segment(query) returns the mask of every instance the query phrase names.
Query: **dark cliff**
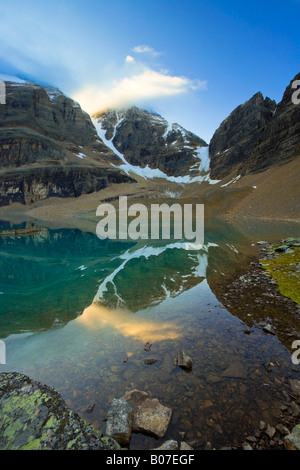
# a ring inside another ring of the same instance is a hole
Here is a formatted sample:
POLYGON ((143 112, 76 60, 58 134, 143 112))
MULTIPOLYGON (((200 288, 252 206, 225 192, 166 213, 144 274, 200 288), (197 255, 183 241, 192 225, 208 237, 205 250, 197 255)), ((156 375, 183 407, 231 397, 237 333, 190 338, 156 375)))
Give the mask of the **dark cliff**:
POLYGON ((300 155, 300 106, 292 103, 292 95, 295 90, 291 87, 292 82, 300 78, 298 73, 286 89, 281 102, 276 107, 276 103, 268 98, 264 99, 261 93, 257 93, 247 102, 235 109, 216 131, 210 143, 210 157, 211 177, 216 178, 223 178, 236 169, 236 174, 244 175, 266 170, 272 166, 284 163, 300 155))
POLYGON ((264 99, 261 93, 257 93, 247 102, 239 106, 223 121, 218 129, 214 134, 210 143, 210 164, 212 177, 220 179, 228 175, 236 165, 242 166, 248 160, 250 151, 256 141, 272 118, 276 107, 276 103, 268 98, 264 99))
POLYGON ((93 124, 88 114, 83 111, 78 104, 56 89, 47 88, 31 83, 20 84, 11 82, 6 82, 6 105, 0 105, 0 205, 6 205, 13 202, 28 203, 53 196, 60 197, 73 197, 99 190, 112 182, 121 181, 130 181, 131 179, 116 169, 111 168, 108 162, 111 152, 100 140, 93 124))

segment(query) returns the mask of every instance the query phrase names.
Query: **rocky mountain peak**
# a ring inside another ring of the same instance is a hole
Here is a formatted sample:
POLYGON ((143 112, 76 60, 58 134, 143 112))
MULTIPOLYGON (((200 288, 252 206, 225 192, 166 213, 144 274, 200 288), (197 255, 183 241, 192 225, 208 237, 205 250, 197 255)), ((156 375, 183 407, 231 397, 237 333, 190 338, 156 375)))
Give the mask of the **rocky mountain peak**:
POLYGON ((224 120, 216 131, 210 142, 210 157, 211 177, 216 178, 223 178, 235 170, 237 175, 243 175, 263 171, 272 166, 286 162, 300 155, 300 106, 292 103, 292 95, 295 91, 291 84, 296 80, 300 80, 300 73, 298 73, 287 87, 279 104, 269 98, 264 98, 261 92, 256 93, 251 99, 239 106, 224 120))
POLYGON ((129 164, 146 168, 159 169, 169 176, 180 176, 190 174, 196 175, 199 170, 199 166, 201 162, 200 149, 209 147, 203 139, 188 131, 178 124, 172 124, 158 114, 134 106, 128 109, 119 111, 109 110, 95 115, 96 122, 101 125, 101 129, 105 131, 105 139, 113 144, 118 153, 122 154, 129 164))
POLYGON ((264 128, 273 117, 276 107, 276 102, 264 97, 260 91, 249 100, 236 108, 221 124, 213 136, 210 143, 210 165, 212 172, 212 177, 224 177, 232 172, 234 167, 239 166, 248 159, 249 149, 257 139, 264 128))

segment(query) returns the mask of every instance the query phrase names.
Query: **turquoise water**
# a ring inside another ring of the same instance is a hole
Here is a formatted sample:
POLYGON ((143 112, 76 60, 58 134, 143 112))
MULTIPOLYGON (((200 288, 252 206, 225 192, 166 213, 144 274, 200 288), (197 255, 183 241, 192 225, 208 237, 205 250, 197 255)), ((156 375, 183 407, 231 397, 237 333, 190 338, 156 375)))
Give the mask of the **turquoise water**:
MULTIPOLYGON (((167 438, 178 438, 178 432, 185 431, 188 439, 210 441, 214 446, 238 444, 259 425, 260 418, 271 424, 276 422, 283 399, 276 380, 286 380, 298 374, 292 366, 290 345, 292 338, 265 335, 260 324, 269 318, 284 322, 271 307, 266 311, 257 312, 255 318, 247 318, 247 307, 243 301, 229 312, 218 300, 220 286, 235 272, 247 269, 255 254, 255 248, 250 245, 261 239, 274 240, 298 234, 298 226, 269 224, 259 225, 243 224, 237 228, 217 222, 206 225, 205 245, 200 251, 188 250, 182 245, 101 241, 93 234, 70 229, 52 230, 45 228, 31 236, 0 237, 0 337, 6 343, 7 365, 0 365, 0 371, 18 371, 56 388, 71 407, 98 429, 105 431, 104 418, 111 400, 134 388, 145 390, 174 410, 167 438), (183 349, 194 360, 191 374, 173 366, 172 359, 178 349, 183 349), (270 375, 263 366, 275 359, 279 362, 270 375), (146 366, 142 360, 149 357, 158 359, 154 365, 146 366), (153 344, 151 352, 144 352, 144 345, 148 340, 153 344), (92 404, 96 404, 93 413, 87 415, 86 410, 92 404), (243 333, 250 325, 252 330, 250 336, 243 333)), ((150 448, 159 445, 155 439, 134 434, 130 448, 150 448)), ((295 321, 292 328, 300 330, 300 326, 295 321)), ((0 228, 8 229, 4 222, 0 228)))

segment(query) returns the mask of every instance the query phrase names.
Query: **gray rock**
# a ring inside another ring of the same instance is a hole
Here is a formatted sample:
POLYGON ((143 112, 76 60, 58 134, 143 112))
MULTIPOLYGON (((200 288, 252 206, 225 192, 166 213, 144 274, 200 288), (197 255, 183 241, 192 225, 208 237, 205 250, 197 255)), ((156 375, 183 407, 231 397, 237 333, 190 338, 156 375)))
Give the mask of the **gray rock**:
POLYGON ((183 351, 179 351, 176 356, 176 357, 173 358, 173 364, 182 368, 182 369, 189 370, 189 372, 192 368, 192 359, 183 351))
POLYGON ((269 437, 271 439, 273 438, 276 432, 276 431, 275 427, 268 425, 266 430, 264 431, 269 437))
POLYGON ((293 428, 293 429, 291 433, 284 437, 283 442, 284 440, 284 445, 285 449, 290 450, 300 450, 300 423, 293 428))
POLYGON ((269 334, 276 335, 276 332, 274 328, 271 324, 268 324, 263 327, 263 331, 269 334))
POLYGON ((108 437, 102 438, 100 433, 87 423, 76 413, 69 409, 59 393, 52 388, 31 379, 23 374, 13 373, 1 373, 0 378, 0 396, 1 408, 0 431, 0 450, 117 450, 121 447, 112 439, 108 437))
POLYGON ((131 437, 133 414, 133 410, 125 400, 117 399, 113 399, 110 408, 108 412, 108 416, 106 428, 106 434, 116 440, 120 445, 125 446, 129 444, 131 437))
POLYGON ((253 450, 253 449, 250 444, 246 442, 247 443, 243 443, 242 448, 242 449, 246 451, 249 450, 253 450))
POLYGON ((150 358, 148 359, 144 359, 144 361, 143 361, 145 365, 151 365, 157 362, 159 360, 155 358, 150 358))
POLYGON ((165 442, 159 447, 154 449, 152 450, 178 450, 178 442, 174 440, 169 440, 165 442))

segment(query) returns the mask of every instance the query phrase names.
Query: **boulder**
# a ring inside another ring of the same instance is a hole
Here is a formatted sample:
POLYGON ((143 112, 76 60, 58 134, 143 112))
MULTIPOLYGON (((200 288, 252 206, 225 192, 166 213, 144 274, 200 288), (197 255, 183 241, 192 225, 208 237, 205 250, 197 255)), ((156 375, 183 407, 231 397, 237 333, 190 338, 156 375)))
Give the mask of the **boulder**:
POLYGON ((189 370, 189 371, 192 370, 192 359, 183 351, 179 351, 175 357, 173 359, 173 364, 182 368, 182 369, 189 370))
POLYGON ((134 431, 153 436, 160 439, 165 436, 171 419, 172 413, 171 409, 160 404, 159 399, 150 399, 148 398, 138 406, 136 411, 134 415, 133 428, 134 431))
POLYGON ((283 442, 284 440, 284 446, 286 450, 300 450, 300 424, 297 424, 293 429, 291 433, 284 437, 283 442))
POLYGON ((108 416, 106 428, 106 434, 111 437, 118 442, 121 446, 125 446, 129 444, 131 437, 132 424, 133 414, 133 410, 130 406, 125 400, 117 399, 113 399, 110 408, 108 412, 108 416))
POLYGON ((22 374, 16 373, 1 373, 0 378, 0 401, 1 405, 0 422, 0 450, 116 450, 121 449, 115 440, 108 437, 102 438, 100 433, 87 423, 76 413, 68 408, 65 402, 57 391, 22 374))
POLYGON ((160 439, 165 436, 171 420, 172 414, 172 410, 169 408, 161 404, 158 399, 152 399, 150 394, 143 391, 133 390, 125 393, 126 394, 120 399, 126 401, 133 411, 133 416, 132 431, 135 432, 153 436, 160 439))
POLYGON ((267 333, 272 335, 276 335, 276 333, 274 327, 270 324, 268 324, 263 327, 263 331, 267 333))

